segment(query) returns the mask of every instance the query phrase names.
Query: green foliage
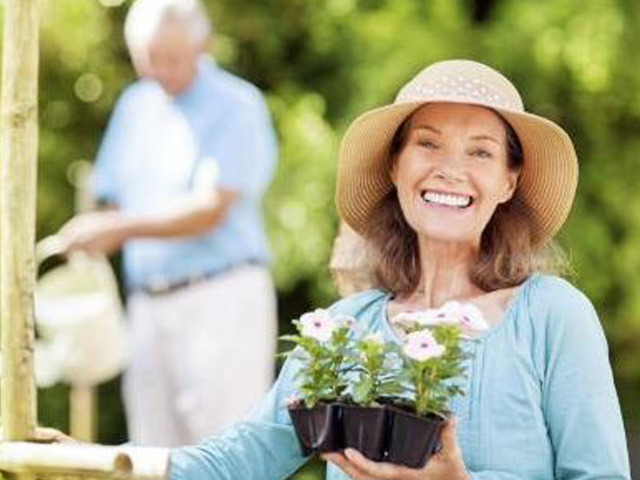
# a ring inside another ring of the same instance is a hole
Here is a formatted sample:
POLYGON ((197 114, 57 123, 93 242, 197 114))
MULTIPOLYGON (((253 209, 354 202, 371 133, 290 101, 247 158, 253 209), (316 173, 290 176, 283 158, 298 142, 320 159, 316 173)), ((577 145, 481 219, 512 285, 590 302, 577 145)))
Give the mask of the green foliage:
POLYGON ((409 327, 409 333, 402 348, 394 341, 384 341, 380 333, 370 334, 363 338, 355 339, 356 334, 355 321, 349 317, 332 317, 327 310, 317 309, 294 321, 298 331, 298 335, 282 335, 281 340, 292 342, 298 347, 283 354, 298 361, 297 388, 305 406, 311 408, 319 402, 350 401, 358 405, 369 407, 379 402, 408 404, 418 414, 424 416, 431 413, 445 415, 451 396, 464 394, 456 382, 464 373, 463 361, 465 357, 461 344, 461 330, 458 324, 446 324, 432 325, 426 329, 417 323, 409 327), (437 354, 432 350, 425 355, 421 345, 424 336, 428 338, 430 346, 437 349, 437 354), (412 334, 419 341, 411 346, 412 334))
POLYGON ((396 365, 393 359, 397 358, 397 349, 394 344, 383 341, 379 334, 373 334, 357 341, 352 359, 357 375, 352 391, 353 401, 358 405, 368 407, 385 397, 392 397, 402 393, 402 387, 398 379, 396 365))
POLYGON ((301 366, 297 373, 298 386, 305 406, 312 408, 319 402, 330 402, 342 398, 348 386, 345 374, 350 367, 348 363, 349 353, 353 343, 351 324, 329 317, 327 311, 317 310, 315 312, 306 314, 307 318, 313 322, 313 316, 322 316, 321 321, 327 321, 331 330, 329 338, 320 338, 309 335, 305 331, 304 316, 293 322, 299 330, 299 335, 284 335, 279 338, 285 341, 293 342, 298 348, 285 353, 285 356, 291 356, 300 362, 301 366))

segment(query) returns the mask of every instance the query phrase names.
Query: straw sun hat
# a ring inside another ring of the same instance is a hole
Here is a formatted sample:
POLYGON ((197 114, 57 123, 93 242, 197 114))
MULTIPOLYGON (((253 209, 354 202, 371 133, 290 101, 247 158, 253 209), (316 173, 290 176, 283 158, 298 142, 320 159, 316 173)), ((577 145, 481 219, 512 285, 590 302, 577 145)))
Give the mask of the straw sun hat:
POLYGON ((523 103, 517 90, 503 75, 488 66, 468 60, 452 60, 436 63, 426 68, 401 89, 393 104, 366 112, 353 122, 343 138, 340 153, 336 197, 337 208, 343 220, 359 233, 365 233, 366 223, 373 210, 394 187, 390 179, 389 151, 392 138, 403 121, 425 103, 442 102, 473 104, 488 107, 500 113, 517 133, 524 151, 524 161, 516 194, 528 207, 534 217, 534 239, 539 242, 547 241, 558 231, 568 216, 577 187, 578 169, 577 157, 571 140, 561 128, 551 121, 524 111, 523 103))

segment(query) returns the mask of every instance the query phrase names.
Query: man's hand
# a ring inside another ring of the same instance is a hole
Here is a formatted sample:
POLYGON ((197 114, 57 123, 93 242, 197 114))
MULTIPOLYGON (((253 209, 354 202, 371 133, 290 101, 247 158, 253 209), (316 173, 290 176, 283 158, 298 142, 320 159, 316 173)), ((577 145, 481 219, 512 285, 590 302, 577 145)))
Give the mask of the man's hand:
POLYGON ((91 254, 101 254, 108 255, 120 249, 127 240, 135 238, 175 238, 205 234, 223 223, 230 208, 239 196, 237 191, 221 189, 217 192, 203 196, 186 196, 180 201, 176 200, 171 208, 162 209, 159 213, 140 216, 128 216, 117 210, 91 212, 78 215, 65 224, 58 233, 65 253, 81 250, 91 254))
POLYGON ((101 254, 108 255, 120 249, 127 238, 127 225, 119 211, 98 211, 78 215, 65 224, 58 233, 62 241, 66 253, 82 250, 90 254, 101 254))
POLYGON ((355 450, 349 448, 343 453, 332 453, 322 455, 324 459, 335 464, 353 479, 362 480, 469 480, 470 478, 463 461, 461 451, 457 442, 455 420, 451 419, 443 429, 441 439, 443 447, 441 451, 433 455, 423 469, 415 469, 384 462, 376 462, 369 460, 355 450))

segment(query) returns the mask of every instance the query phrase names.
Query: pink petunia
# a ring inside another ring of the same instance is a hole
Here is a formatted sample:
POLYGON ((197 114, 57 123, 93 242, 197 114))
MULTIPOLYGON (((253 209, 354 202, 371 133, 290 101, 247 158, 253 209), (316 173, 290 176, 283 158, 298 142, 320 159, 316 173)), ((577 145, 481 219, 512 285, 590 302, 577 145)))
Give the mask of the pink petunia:
POLYGON ((455 301, 451 301, 444 304, 439 310, 439 317, 447 319, 453 323, 459 323, 464 329, 478 332, 485 332, 489 327, 480 309, 471 303, 464 303, 455 301))
POLYGON ((338 323, 331 316, 328 310, 322 309, 316 309, 315 311, 306 313, 301 316, 299 321, 301 326, 300 332, 302 336, 314 338, 321 342, 325 342, 330 340, 334 331, 339 327, 338 323))
POLYGON ((429 330, 422 330, 411 333, 407 336, 403 350, 406 355, 411 358, 418 361, 424 361, 441 356, 445 351, 445 347, 439 344, 429 330))
POLYGON ((437 322, 437 318, 438 310, 432 309, 425 310, 399 313, 393 318, 392 323, 401 328, 407 330, 416 324, 426 326, 435 325, 437 322))

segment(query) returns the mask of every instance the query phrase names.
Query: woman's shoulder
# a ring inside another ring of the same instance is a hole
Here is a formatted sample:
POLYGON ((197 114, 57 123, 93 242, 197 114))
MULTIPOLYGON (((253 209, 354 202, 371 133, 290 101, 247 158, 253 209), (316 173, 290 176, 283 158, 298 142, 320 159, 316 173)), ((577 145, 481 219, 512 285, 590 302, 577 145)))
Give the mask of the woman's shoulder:
POLYGON ((371 289, 353 294, 343 298, 337 301, 328 308, 333 313, 350 315, 359 320, 375 308, 383 304, 389 293, 380 289, 371 289))
POLYGON ((536 273, 528 281, 530 287, 528 292, 529 304, 550 309, 562 309, 573 306, 583 305, 592 305, 587 296, 567 279, 555 275, 536 273))
POLYGON ((526 294, 527 306, 532 322, 536 325, 552 330, 563 330, 567 328, 574 330, 596 325, 600 329, 600 322, 592 303, 582 291, 568 280, 555 275, 541 274, 535 274, 529 281, 529 290, 526 294))

